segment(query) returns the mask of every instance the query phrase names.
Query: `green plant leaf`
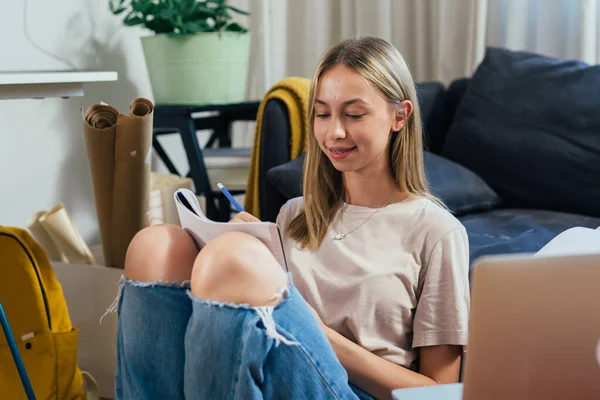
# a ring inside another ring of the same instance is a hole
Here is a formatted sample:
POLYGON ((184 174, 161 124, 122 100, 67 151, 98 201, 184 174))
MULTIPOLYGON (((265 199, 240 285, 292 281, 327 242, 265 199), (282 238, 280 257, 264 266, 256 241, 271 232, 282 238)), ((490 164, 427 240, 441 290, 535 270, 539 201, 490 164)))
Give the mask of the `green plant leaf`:
POLYGON ((195 4, 195 0, 181 0, 181 2, 179 6, 179 9, 182 15, 184 16, 188 15, 193 12, 193 9, 195 4))
POLYGON ((109 0, 109 8, 111 12, 115 15, 117 15, 123 12, 126 8, 124 5, 125 0, 109 0))
POLYGON ((177 15, 177 10, 176 10, 172 8, 166 8, 157 13, 157 17, 169 20, 177 15))
POLYGON ((146 21, 146 27, 151 30, 158 34, 171 33, 175 30, 174 29, 173 25, 168 21, 158 18, 155 19, 151 21, 146 21))
POLYGON ((119 8, 115 10, 111 10, 114 15, 118 15, 122 13, 127 9, 123 7, 122 7, 120 8, 119 8))
POLYGON ((226 0, 205 0, 205 3, 209 4, 213 4, 215 7, 220 8, 225 7, 226 5, 226 0))
POLYGON ((154 4, 149 0, 132 0, 131 5, 132 9, 143 14, 146 14, 153 8, 154 4))
POLYGON ((185 33, 196 33, 209 31, 212 28, 204 21, 189 21, 191 22, 186 22, 183 24, 185 33))
POLYGON ((236 22, 231 22, 225 26, 224 30, 230 32, 247 32, 248 30, 236 22))
POLYGON ((215 18, 217 15, 217 10, 213 8, 207 7, 204 5, 200 3, 196 3, 190 14, 195 14, 203 17, 204 18, 215 18))
POLYGON ((242 32, 247 32, 246 28, 237 23, 232 22, 233 18, 230 12, 245 15, 250 15, 246 11, 227 5, 227 0, 107 0, 112 13, 116 15, 125 15, 122 21, 125 26, 143 25, 157 34, 165 33, 175 36, 190 33, 223 31, 242 32))
POLYGON ((225 20, 231 20, 233 18, 231 14, 225 9, 223 9, 218 12, 220 13, 219 15, 225 20))
POLYGON ((143 24, 145 21, 141 18, 137 16, 133 15, 133 16, 128 17, 122 22, 127 26, 133 26, 141 24, 143 24))
POLYGON ((248 16, 250 15, 250 13, 246 11, 240 9, 229 5, 227 5, 227 9, 228 8, 233 11, 240 14, 248 16))

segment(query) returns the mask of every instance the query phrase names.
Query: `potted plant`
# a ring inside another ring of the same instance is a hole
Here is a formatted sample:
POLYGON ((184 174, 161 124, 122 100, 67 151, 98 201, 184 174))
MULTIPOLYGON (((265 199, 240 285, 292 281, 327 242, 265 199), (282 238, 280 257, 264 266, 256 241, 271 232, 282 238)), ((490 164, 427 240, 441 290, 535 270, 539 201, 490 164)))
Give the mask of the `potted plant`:
POLYGON ((232 12, 244 15, 250 15, 245 11, 228 5, 226 0, 109 0, 110 11, 116 15, 124 15, 123 22, 126 26, 141 25, 154 32, 154 35, 142 37, 142 45, 152 87, 155 104, 219 104, 240 102, 244 100, 247 79, 250 49, 250 34, 246 28, 233 21, 232 12))

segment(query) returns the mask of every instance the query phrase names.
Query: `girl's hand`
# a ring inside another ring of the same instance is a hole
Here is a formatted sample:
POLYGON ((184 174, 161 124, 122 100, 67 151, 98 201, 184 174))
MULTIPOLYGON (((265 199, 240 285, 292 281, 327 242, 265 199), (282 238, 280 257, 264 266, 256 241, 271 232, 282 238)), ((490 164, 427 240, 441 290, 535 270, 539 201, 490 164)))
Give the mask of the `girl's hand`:
POLYGON ((246 212, 243 212, 239 213, 232 219, 228 222, 261 222, 259 219, 252 215, 246 212))

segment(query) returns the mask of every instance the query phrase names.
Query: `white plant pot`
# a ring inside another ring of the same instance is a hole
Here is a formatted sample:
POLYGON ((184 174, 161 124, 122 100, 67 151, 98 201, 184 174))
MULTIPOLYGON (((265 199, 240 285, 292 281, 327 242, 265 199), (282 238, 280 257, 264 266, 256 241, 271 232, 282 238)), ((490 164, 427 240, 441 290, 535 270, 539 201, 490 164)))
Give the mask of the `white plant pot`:
POLYGON ((211 32, 176 36, 162 34, 141 38, 155 103, 161 105, 192 104, 196 105, 219 104, 243 102, 245 97, 249 63, 251 37, 249 33, 227 32, 211 32))

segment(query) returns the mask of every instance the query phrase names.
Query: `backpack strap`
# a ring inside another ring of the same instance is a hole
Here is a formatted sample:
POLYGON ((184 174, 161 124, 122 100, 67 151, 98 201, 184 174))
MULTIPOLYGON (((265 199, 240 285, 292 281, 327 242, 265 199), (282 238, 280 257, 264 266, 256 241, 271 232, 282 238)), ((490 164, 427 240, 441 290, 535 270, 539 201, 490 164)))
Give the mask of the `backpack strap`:
POLYGON ((99 394, 98 385, 96 381, 90 373, 86 371, 82 371, 83 387, 87 397, 87 400, 99 400, 100 398, 99 394))

